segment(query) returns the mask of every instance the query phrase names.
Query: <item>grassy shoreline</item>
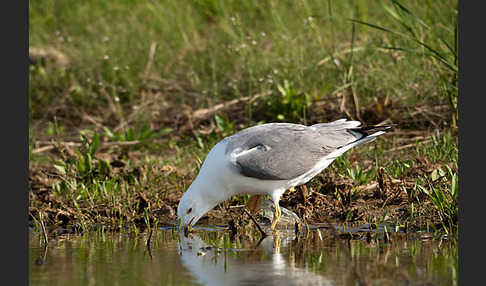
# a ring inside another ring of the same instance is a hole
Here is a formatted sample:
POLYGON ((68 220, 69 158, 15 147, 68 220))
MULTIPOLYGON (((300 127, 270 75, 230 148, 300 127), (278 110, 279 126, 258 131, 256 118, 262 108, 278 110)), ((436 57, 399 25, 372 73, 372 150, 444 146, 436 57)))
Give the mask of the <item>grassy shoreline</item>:
MULTIPOLYGON (((326 220, 358 224, 387 222, 412 231, 429 229, 457 235, 457 50, 456 45, 457 1, 326 1, 314 2, 300 1, 284 3, 273 1, 206 1, 149 1, 151 2, 48 1, 30 2, 29 167, 29 217, 31 225, 40 227, 41 221, 54 229, 58 227, 79 231, 100 228, 140 231, 149 226, 170 224, 174 218, 177 202, 194 177, 207 152, 218 140, 242 128, 260 123, 284 121, 309 124, 347 117, 367 124, 398 123, 398 128, 371 144, 351 151, 306 185, 307 197, 303 197, 301 190, 283 197, 282 204, 310 223, 326 220)), ((235 210, 228 207, 243 203, 245 197, 236 197, 210 212, 207 222, 228 223, 235 210)))
MULTIPOLYGON (((437 231, 453 235, 457 233, 457 140, 451 133, 434 134, 422 143, 413 143, 395 154, 389 151, 406 145, 393 146, 391 133, 388 139, 380 140, 346 154, 306 185, 306 189, 298 188, 296 192, 286 192, 281 201, 281 205, 295 212, 306 223, 311 225, 331 221, 353 225, 386 223, 411 232, 420 230, 437 231)), ((109 230, 145 230, 156 225, 165 226, 174 225, 177 204, 184 191, 194 178, 207 150, 212 145, 175 147, 173 157, 162 161, 156 156, 149 156, 143 150, 129 150, 137 146, 124 146, 123 150, 109 149, 103 152, 96 152, 92 138, 86 141, 85 146, 79 149, 60 146, 55 148, 65 157, 48 166, 30 166, 30 196, 29 211, 32 217, 39 221, 41 212, 45 224, 51 227, 79 231, 94 230, 100 227, 109 230)), ((227 224, 243 211, 231 207, 244 204, 245 196, 235 196, 210 212, 202 223, 227 224)), ((239 223, 251 224, 247 220, 239 223)))

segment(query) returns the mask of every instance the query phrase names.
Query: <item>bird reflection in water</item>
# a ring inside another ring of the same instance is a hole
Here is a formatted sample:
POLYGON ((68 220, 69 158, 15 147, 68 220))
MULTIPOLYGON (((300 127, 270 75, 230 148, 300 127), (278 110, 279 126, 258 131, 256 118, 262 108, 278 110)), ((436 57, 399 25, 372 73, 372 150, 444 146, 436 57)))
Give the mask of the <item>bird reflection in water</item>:
POLYGON ((274 235, 266 236, 251 248, 230 249, 232 248, 223 249, 207 245, 197 234, 192 234, 188 237, 181 235, 178 243, 183 264, 199 283, 206 285, 320 285, 333 285, 329 279, 304 268, 296 267, 294 259, 294 255, 289 243, 294 239, 291 230, 280 237, 278 233, 274 235))

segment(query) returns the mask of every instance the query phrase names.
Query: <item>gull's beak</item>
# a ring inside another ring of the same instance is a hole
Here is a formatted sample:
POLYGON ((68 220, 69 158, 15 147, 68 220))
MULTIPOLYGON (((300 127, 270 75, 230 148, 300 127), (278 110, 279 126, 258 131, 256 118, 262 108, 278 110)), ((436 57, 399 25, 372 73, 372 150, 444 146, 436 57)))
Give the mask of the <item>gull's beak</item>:
POLYGON ((181 229, 187 226, 192 226, 194 224, 195 220, 196 217, 192 217, 187 223, 182 219, 184 218, 177 218, 175 222, 175 226, 176 225, 178 229, 181 229))

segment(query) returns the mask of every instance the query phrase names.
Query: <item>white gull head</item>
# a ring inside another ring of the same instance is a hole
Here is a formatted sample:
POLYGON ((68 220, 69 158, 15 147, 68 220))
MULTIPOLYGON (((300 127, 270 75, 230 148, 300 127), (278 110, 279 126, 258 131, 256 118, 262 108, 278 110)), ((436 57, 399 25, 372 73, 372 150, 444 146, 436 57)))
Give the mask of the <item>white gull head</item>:
POLYGON ((219 203, 225 200, 231 196, 225 186, 225 182, 224 177, 226 172, 228 172, 227 166, 228 160, 224 154, 224 140, 212 148, 205 160, 196 178, 185 192, 178 205, 177 212, 178 219, 181 220, 181 226, 193 225, 206 213, 213 208, 219 203))

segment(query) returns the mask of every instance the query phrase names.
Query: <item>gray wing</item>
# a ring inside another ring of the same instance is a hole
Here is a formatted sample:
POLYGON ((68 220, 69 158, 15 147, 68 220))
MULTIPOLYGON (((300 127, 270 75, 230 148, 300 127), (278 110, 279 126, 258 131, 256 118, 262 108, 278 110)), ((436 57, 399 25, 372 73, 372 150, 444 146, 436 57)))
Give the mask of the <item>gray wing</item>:
POLYGON ((228 138, 226 152, 233 155, 235 166, 242 175, 267 180, 289 180, 297 177, 312 169, 318 161, 335 150, 360 138, 348 131, 349 128, 358 126, 360 122, 339 120, 331 123, 308 126, 286 123, 272 123, 251 127, 243 130, 228 138))

